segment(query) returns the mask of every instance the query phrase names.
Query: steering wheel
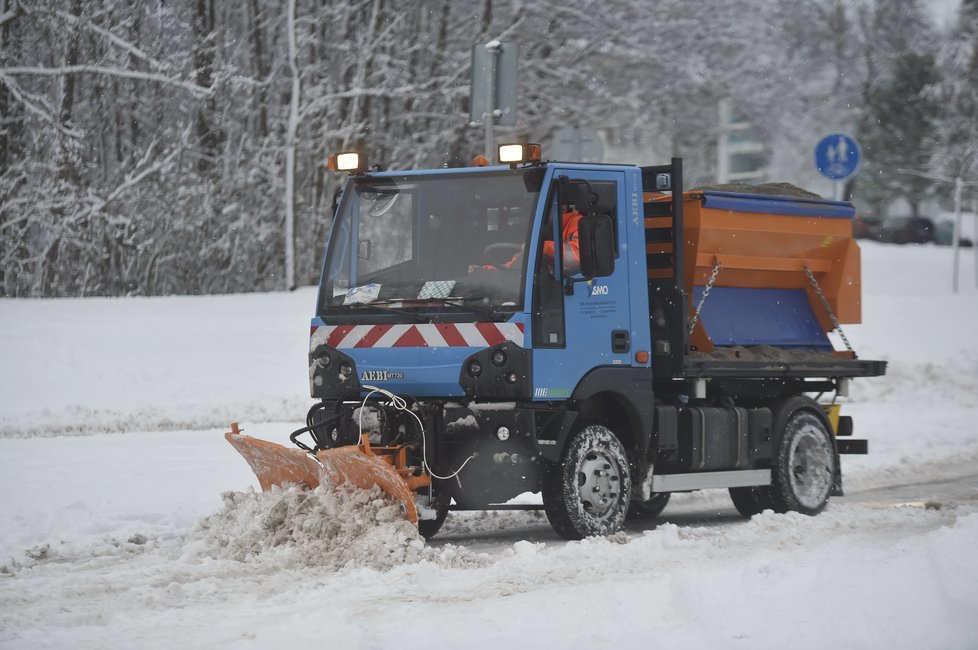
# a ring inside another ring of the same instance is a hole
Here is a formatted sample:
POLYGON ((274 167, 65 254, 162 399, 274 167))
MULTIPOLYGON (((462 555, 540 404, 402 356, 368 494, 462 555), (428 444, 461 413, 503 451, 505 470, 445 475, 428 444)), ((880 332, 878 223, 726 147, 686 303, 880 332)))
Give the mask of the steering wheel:
POLYGON ((489 245, 485 248, 483 254, 485 261, 500 269, 508 269, 512 267, 504 266, 516 255, 522 252, 522 245, 508 242, 500 242, 489 245))

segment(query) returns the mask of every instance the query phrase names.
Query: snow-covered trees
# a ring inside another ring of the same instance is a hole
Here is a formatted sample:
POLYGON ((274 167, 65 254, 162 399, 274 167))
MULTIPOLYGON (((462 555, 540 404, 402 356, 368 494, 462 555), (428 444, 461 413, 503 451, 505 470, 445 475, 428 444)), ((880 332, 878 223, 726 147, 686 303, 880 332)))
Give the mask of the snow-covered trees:
POLYGON ((901 168, 924 170, 928 160, 928 142, 932 141, 937 106, 924 90, 939 79, 935 62, 936 36, 927 20, 919 0, 877 0, 872 7, 865 7, 860 13, 860 23, 864 35, 861 59, 865 69, 862 92, 862 111, 859 117, 857 135, 864 156, 863 169, 857 181, 859 194, 882 210, 882 206, 897 197, 904 197, 916 217, 919 205, 931 183, 921 177, 900 172, 901 168))
POLYGON ((937 107, 934 136, 930 159, 930 171, 951 178, 959 177, 966 181, 978 182, 978 0, 963 0, 958 15, 958 21, 938 54, 938 67, 942 73, 942 77, 926 89, 926 95, 937 107))
POLYGON ((176 3, 48 1, 27 3, 5 0, 4 59, 0 77, 7 96, 4 134, 9 143, 0 188, 0 264, 3 270, 0 289, 4 295, 68 295, 215 291, 276 287, 277 264, 261 252, 280 243, 278 143, 255 135, 247 118, 250 96, 261 82, 248 74, 251 51, 238 48, 235 34, 248 24, 246 12, 208 2, 176 3))
MULTIPOLYGON (((482 130, 468 125, 469 56, 472 45, 494 38, 521 44, 518 125, 499 129, 498 137, 542 140, 562 125, 639 129, 654 136, 668 155, 685 155, 701 179, 709 179, 719 100, 730 99, 790 160, 809 159, 809 146, 791 134, 830 123, 840 115, 857 120, 870 58, 877 45, 857 21, 868 0, 706 0, 694 3, 683 0, 486 0, 462 3, 449 0, 84 0, 0 0, 0 295, 112 295, 242 291, 282 288, 316 279, 326 237, 327 215, 338 181, 324 172, 326 152, 355 147, 389 168, 467 164, 482 148, 482 130)), ((945 105, 948 121, 929 143, 968 127, 968 89, 974 89, 974 65, 966 66, 969 33, 962 28, 937 67, 958 76, 935 81, 921 99, 945 105), (943 97, 963 98, 953 112, 943 97)), ((910 48, 923 62, 931 52, 910 48)), ((884 89, 882 74, 872 88, 884 89)))

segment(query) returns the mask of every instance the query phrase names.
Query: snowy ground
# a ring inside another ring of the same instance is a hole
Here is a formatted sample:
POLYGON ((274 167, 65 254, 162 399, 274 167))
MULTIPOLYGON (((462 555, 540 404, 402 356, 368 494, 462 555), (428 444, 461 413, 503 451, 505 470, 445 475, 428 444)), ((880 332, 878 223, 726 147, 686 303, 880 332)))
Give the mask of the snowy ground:
POLYGON ((690 647, 975 648, 978 640, 978 294, 974 284, 974 251, 964 250, 961 294, 950 293, 951 250, 937 247, 898 247, 864 243, 864 325, 845 328, 861 356, 891 361, 888 377, 856 382, 845 409, 855 417, 857 436, 870 438, 871 456, 843 458, 848 495, 817 517, 766 514, 742 522, 722 491, 676 496, 657 525, 635 524, 611 539, 567 543, 555 537, 540 512, 453 514, 435 542, 426 546, 378 500, 289 492, 258 496, 252 473, 220 435, 228 420, 241 420, 251 435, 280 439, 306 411, 306 328, 315 293, 308 289, 282 294, 153 299, 0 301, 0 647, 277 647, 313 643, 334 647, 417 648, 559 645, 567 648, 680 644, 690 647))

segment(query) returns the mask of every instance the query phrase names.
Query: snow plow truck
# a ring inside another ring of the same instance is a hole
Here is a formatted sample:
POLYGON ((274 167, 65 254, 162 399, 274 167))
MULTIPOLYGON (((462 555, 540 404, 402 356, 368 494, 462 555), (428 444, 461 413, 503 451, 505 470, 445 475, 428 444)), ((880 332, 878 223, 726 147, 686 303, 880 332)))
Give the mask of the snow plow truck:
POLYGON ((295 449, 246 436, 234 425, 226 437, 250 464, 264 490, 283 484, 378 486, 397 501, 426 538, 436 534, 450 510, 541 508, 512 501, 524 492, 540 493, 547 517, 558 535, 571 539, 615 533, 629 517, 658 516, 672 493, 725 487, 738 511, 748 517, 767 509, 817 515, 831 496, 843 494, 839 455, 868 453, 868 441, 854 438, 852 418, 841 414, 837 396, 846 396, 852 378, 883 375, 886 362, 858 359, 840 325, 860 322, 860 255, 852 234, 853 205, 781 187, 760 186, 744 194, 722 188, 683 190, 682 159, 658 166, 542 162, 539 145, 500 145, 500 165, 416 171, 375 171, 357 153, 333 156, 331 166, 350 173, 335 209, 311 331, 308 360, 312 405, 304 427, 291 434, 295 449))

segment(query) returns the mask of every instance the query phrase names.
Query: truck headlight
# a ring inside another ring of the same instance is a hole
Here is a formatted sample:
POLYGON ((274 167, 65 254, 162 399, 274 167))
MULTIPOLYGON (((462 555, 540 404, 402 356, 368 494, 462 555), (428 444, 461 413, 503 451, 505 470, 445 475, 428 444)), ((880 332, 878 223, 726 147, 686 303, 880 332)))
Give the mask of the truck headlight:
POLYGON ((526 162, 539 162, 541 159, 541 145, 532 143, 524 144, 507 144, 499 145, 498 150, 498 159, 500 163, 507 163, 513 165, 526 162))
POLYGON ((367 168, 365 156, 358 152, 345 152, 331 155, 328 159, 328 167, 329 171, 364 173, 367 168))

